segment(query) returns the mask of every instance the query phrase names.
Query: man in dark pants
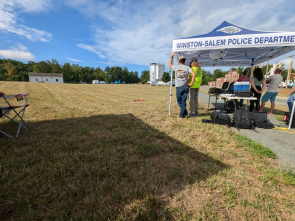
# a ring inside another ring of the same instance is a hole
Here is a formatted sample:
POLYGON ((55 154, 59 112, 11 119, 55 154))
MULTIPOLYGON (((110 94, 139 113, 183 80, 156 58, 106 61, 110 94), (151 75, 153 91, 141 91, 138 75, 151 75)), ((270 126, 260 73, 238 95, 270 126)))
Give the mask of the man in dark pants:
POLYGON ((181 118, 187 117, 188 116, 188 112, 186 108, 186 104, 187 96, 189 92, 189 87, 193 85, 195 78, 195 74, 189 66, 184 65, 186 60, 184 56, 180 56, 178 61, 179 65, 172 65, 173 55, 174 57, 174 52, 172 52, 171 55, 169 65, 172 70, 171 72, 173 75, 173 71, 174 71, 176 76, 175 81, 176 92, 177 100, 179 107, 181 108, 179 116, 181 118), (192 76, 192 80, 190 84, 188 84, 188 76, 190 72, 192 76))

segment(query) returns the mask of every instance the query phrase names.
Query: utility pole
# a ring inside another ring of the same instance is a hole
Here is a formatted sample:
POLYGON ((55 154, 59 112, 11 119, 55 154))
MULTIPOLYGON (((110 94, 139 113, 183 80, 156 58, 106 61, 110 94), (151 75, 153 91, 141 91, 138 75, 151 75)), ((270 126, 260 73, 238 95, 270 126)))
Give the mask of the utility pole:
POLYGON ((266 74, 265 74, 266 76, 268 72, 269 60, 267 61, 266 74))
POLYGON ((293 60, 291 55, 290 57, 290 64, 288 72, 287 80, 286 87, 287 88, 289 80, 290 80, 290 78, 292 70, 293 60))
POLYGON ((251 76, 253 76, 254 71, 256 67, 257 66, 253 66, 253 70, 252 71, 251 76))

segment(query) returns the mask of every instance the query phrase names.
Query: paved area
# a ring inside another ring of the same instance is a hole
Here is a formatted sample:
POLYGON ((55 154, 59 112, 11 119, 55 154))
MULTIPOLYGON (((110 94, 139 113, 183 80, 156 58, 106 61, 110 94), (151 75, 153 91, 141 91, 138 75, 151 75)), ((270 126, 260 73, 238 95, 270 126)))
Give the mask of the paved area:
MULTIPOLYGON (((233 128, 234 131, 243 135, 258 143, 259 143, 269 148, 275 152, 278 157, 278 161, 281 166, 288 167, 295 171, 295 134, 280 131, 271 129, 266 129, 256 128, 254 132, 254 130, 241 129, 239 132, 237 129, 233 128)), ((211 97, 209 106, 208 108, 209 95, 201 92, 199 94, 199 102, 204 104, 208 109, 213 110, 215 109, 215 97, 211 97)), ((283 122, 276 120, 276 118, 268 114, 268 118, 272 123, 282 127, 287 127, 287 125, 283 122)), ((219 111, 223 107, 224 103, 218 100, 216 107, 219 111)))

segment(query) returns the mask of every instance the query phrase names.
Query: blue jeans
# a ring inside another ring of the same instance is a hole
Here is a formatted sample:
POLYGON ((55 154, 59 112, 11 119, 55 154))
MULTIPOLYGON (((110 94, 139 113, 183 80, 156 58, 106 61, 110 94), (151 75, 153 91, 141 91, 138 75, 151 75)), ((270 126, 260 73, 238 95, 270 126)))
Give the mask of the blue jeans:
POLYGON ((186 108, 186 102, 189 91, 189 86, 187 85, 185 85, 181 87, 177 87, 176 90, 176 95, 178 104, 180 108, 181 108, 179 117, 182 118, 187 115, 188 115, 188 112, 186 108))
POLYGON ((244 99, 240 99, 240 101, 239 106, 242 107, 243 107, 243 105, 244 99))
POLYGON ((295 96, 291 95, 290 95, 287 101, 288 106, 289 108, 289 112, 293 111, 292 110, 292 109, 294 102, 295 96))

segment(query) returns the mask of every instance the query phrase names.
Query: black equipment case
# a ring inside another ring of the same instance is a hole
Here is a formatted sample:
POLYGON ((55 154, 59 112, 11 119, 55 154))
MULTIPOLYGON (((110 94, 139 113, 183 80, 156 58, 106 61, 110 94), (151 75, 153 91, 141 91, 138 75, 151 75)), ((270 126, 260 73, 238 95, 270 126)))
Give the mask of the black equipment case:
POLYGON ((261 123, 268 122, 267 115, 268 114, 264 111, 261 112, 255 111, 252 113, 252 117, 255 125, 256 121, 257 123, 261 123))
POLYGON ((220 112, 214 111, 213 111, 211 115, 212 123, 217 124, 223 125, 227 125, 229 126, 229 125, 231 121, 230 115, 229 117, 227 114, 225 114, 220 112))
POLYGON ((252 114, 252 118, 254 122, 254 126, 258 128, 271 129, 275 127, 267 118, 267 113, 263 111, 261 112, 254 111, 252 114))
POLYGON ((235 90, 235 95, 238 97, 251 97, 253 94, 254 93, 250 90, 237 90, 236 92, 235 90))
POLYGON ((222 94, 233 94, 233 90, 231 90, 221 89, 219 93, 222 94))

